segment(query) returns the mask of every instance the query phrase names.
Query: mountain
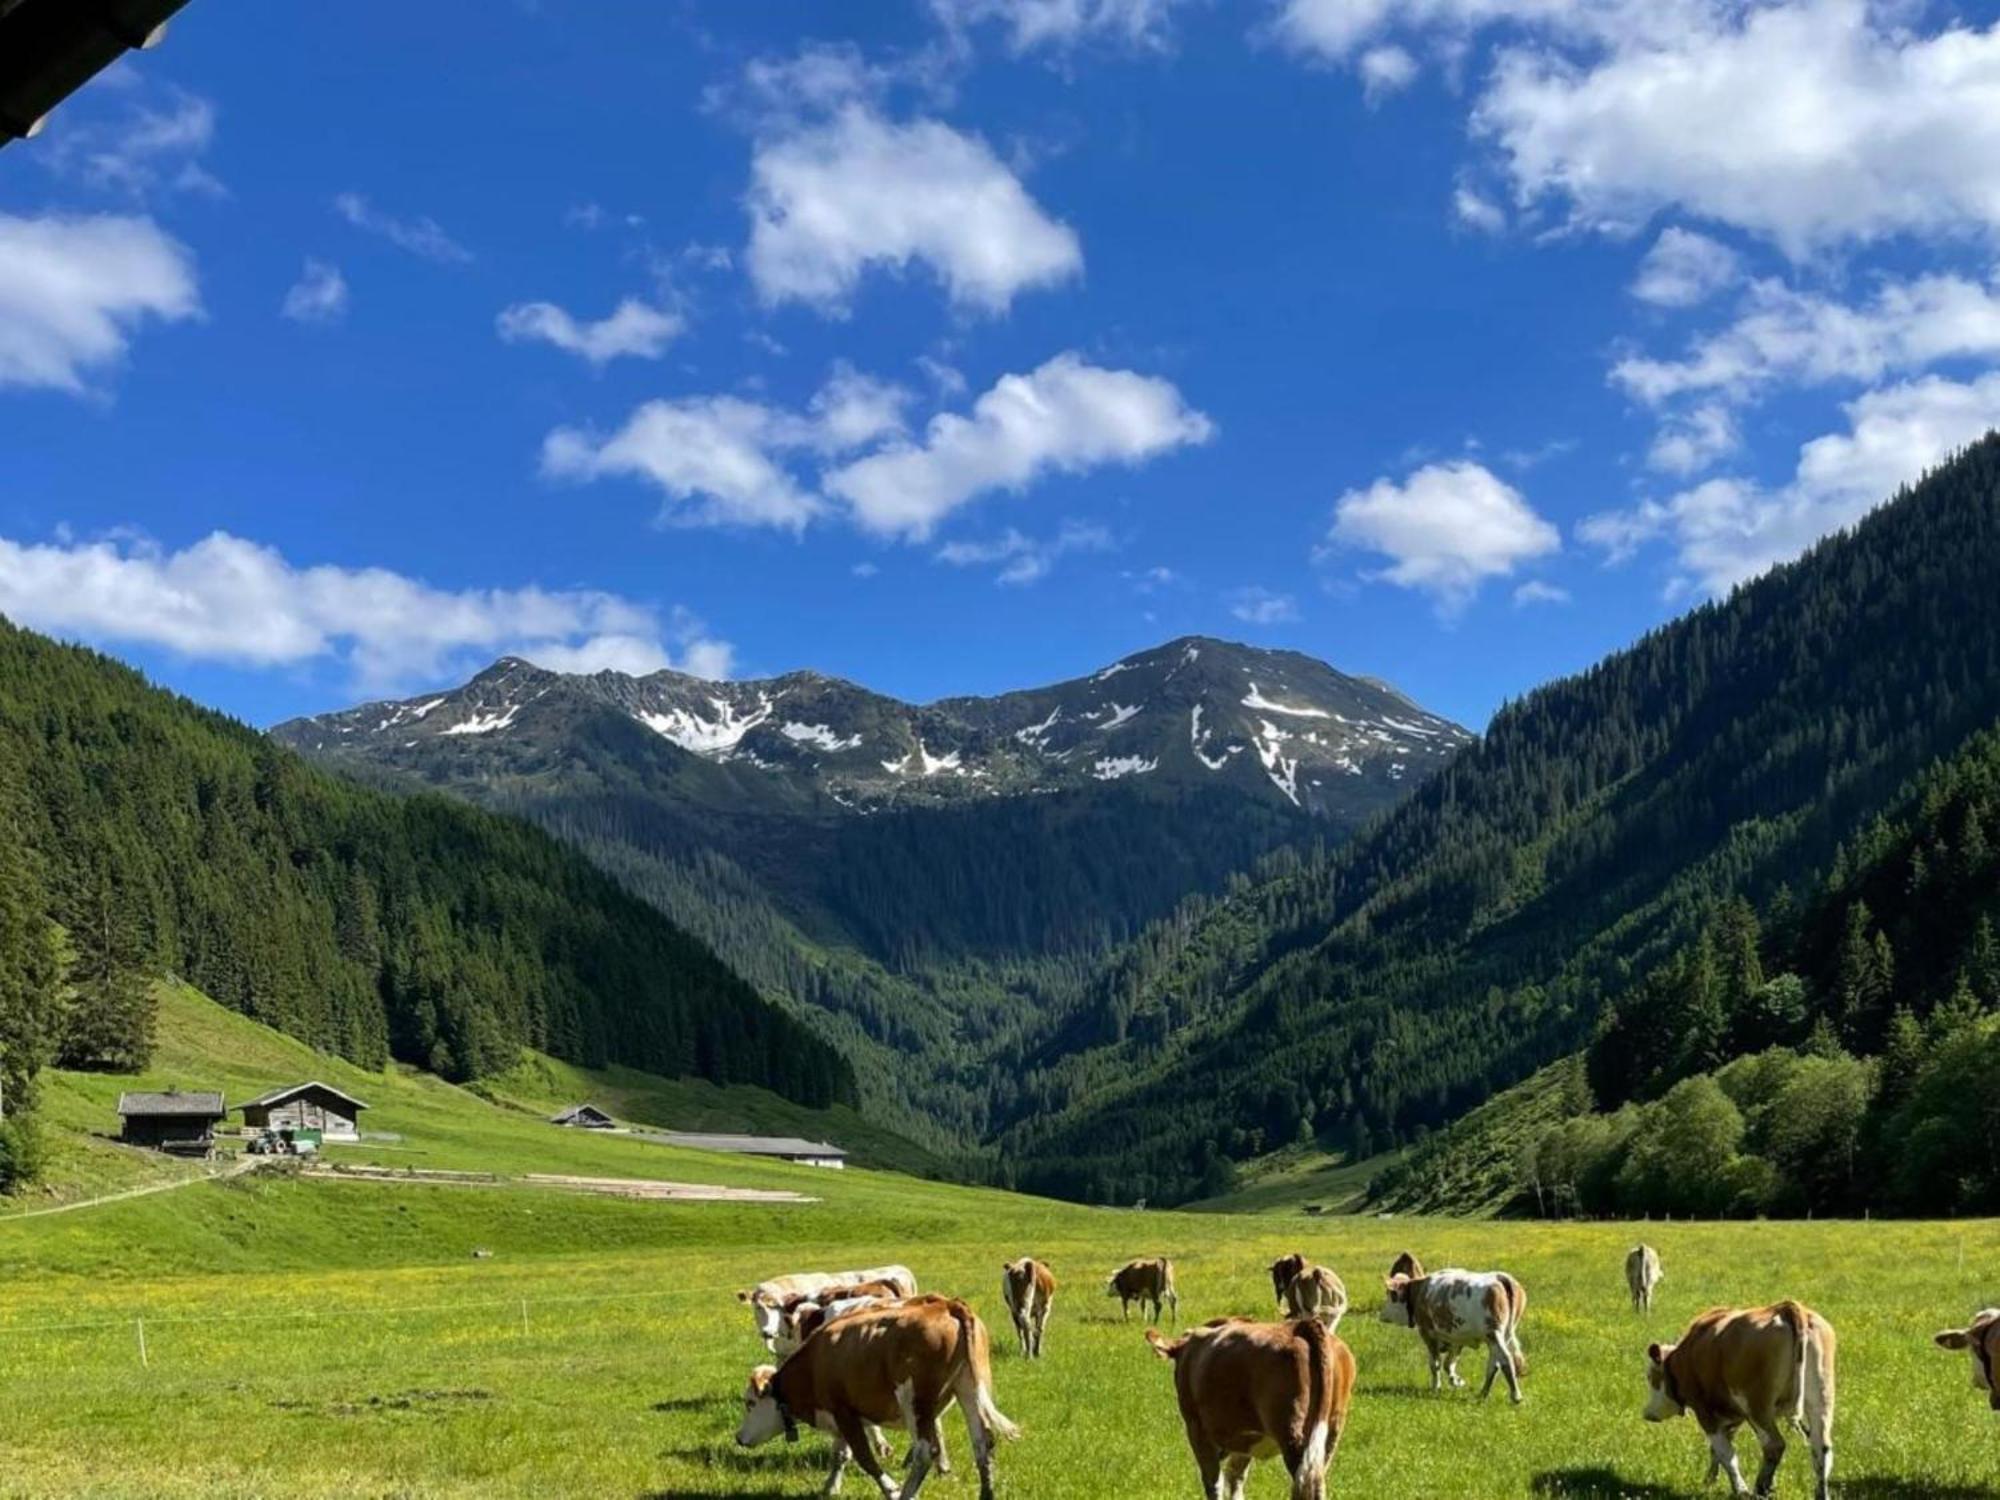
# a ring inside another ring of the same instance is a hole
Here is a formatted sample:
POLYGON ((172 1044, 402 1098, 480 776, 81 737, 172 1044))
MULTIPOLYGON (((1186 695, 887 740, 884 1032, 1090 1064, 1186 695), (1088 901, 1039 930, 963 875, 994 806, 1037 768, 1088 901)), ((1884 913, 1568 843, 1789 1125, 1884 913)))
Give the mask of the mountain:
POLYGON ((525 1045, 589 1067, 621 1062, 671 1076, 756 1084, 815 1108, 856 1098, 853 1071, 838 1053, 744 983, 700 943, 542 831, 449 799, 388 796, 327 773, 254 731, 149 685, 135 672, 99 655, 0 624, 0 1008, 0 1079, 11 1116, 27 1099, 41 1064, 141 1066, 152 1044, 146 975, 177 974, 228 1006, 370 1068, 393 1058, 463 1081, 514 1068, 525 1045))
POLYGON ((595 713, 622 715, 711 770, 687 773, 687 796, 822 811, 826 802, 859 813, 1082 789, 1124 779, 1227 786, 1350 824, 1389 804, 1469 738, 1463 729, 1422 709, 1384 683, 1347 676, 1307 656, 1187 637, 1121 660, 1085 678, 989 698, 959 697, 917 707, 811 671, 758 680, 715 682, 665 670, 646 676, 561 674, 509 656, 454 691, 289 721, 271 732, 306 752, 428 771, 437 756, 480 757, 501 743, 508 762, 553 753, 595 713))
MULTIPOLYGON (((1232 1162, 1306 1139, 1363 1157, 1445 1124, 1505 1086, 1582 1047, 1636 980, 1696 939, 1734 899, 1777 908, 1837 872, 1837 853, 1893 805, 1901 788, 2000 717, 2000 435, 1984 440, 1847 532, 1599 663, 1501 710, 1484 735, 1358 839, 1194 901, 1135 939, 1069 1011, 1070 1042, 1037 1059, 1023 1085, 1031 1104, 999 1142, 1019 1181, 1039 1190, 1097 1199, 1209 1197, 1227 1188, 1232 1162)), ((1803 975, 1805 1016, 1840 1012, 1819 970, 1803 975)))
POLYGON ((392 787, 439 789, 530 818, 574 845, 715 949, 753 984, 788 1003, 855 1060, 873 1114, 939 1150, 975 1143, 1018 1109, 1020 1065, 1085 989, 1105 958, 1192 892, 1213 891, 1275 850, 1336 841, 1401 798, 1470 738, 1383 684, 1346 675, 1303 655, 1186 637, 1051 687, 914 706, 814 672, 724 684, 673 673, 568 675, 505 658, 456 690, 283 723, 272 735, 322 762, 392 787))

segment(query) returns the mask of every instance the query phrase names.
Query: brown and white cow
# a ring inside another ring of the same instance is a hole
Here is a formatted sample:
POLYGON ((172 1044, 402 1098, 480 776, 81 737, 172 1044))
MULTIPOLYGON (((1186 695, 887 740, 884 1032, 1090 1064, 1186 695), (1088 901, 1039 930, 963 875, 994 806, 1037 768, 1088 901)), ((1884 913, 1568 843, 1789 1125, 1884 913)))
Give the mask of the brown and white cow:
POLYGON ((1058 1284, 1047 1265, 1031 1257, 1025 1257, 1003 1264, 1003 1298, 1012 1318, 1023 1356, 1033 1358, 1041 1357, 1044 1332, 1058 1284))
POLYGON ((824 1324, 859 1310, 902 1300, 889 1283, 870 1282, 847 1287, 836 1287, 812 1297, 796 1296, 787 1300, 782 1309, 779 1327, 772 1341, 773 1350, 781 1359, 790 1355, 824 1324))
POLYGON ((1641 1243, 1630 1249, 1625 1260, 1625 1275, 1633 1309, 1644 1312, 1651 1311, 1656 1286, 1664 1279, 1659 1253, 1649 1245, 1641 1243))
POLYGON ((1712 1449, 1709 1479, 1726 1472, 1734 1495, 1752 1494, 1743 1479, 1733 1443, 1737 1429, 1747 1421, 1759 1437, 1764 1457, 1754 1493, 1768 1496, 1786 1448, 1782 1427, 1788 1422, 1800 1427, 1812 1447, 1817 1500, 1827 1500, 1832 1466, 1832 1428, 1835 1400, 1835 1336, 1831 1325, 1805 1305, 1790 1300, 1756 1309, 1715 1308, 1698 1316, 1671 1347, 1653 1343, 1648 1350, 1649 1396, 1643 1416, 1658 1423, 1692 1411, 1712 1449))
POLYGON ((780 1366, 754 1369, 744 1396, 744 1416, 735 1441, 752 1448, 781 1435, 795 1442, 800 1424, 809 1424, 834 1436, 834 1456, 824 1492, 837 1492, 849 1461, 858 1461, 886 1497, 916 1500, 940 1447, 937 1419, 956 1400, 963 1414, 980 1480, 980 1500, 992 1500, 992 1437, 1017 1438, 1020 1430, 999 1411, 992 1395, 989 1336, 983 1323, 963 1301, 928 1295, 858 1312, 825 1326, 780 1366), (913 1439, 907 1475, 901 1490, 882 1468, 870 1430, 882 1426, 906 1427, 913 1439))
POLYGON ((917 1289, 916 1279, 906 1266, 889 1265, 859 1270, 831 1273, 795 1273, 771 1278, 736 1293, 737 1299, 750 1307, 757 1330, 767 1349, 774 1348, 787 1300, 797 1296, 822 1294, 832 1288, 870 1282, 886 1282, 896 1289, 898 1296, 914 1296, 917 1289))
POLYGON ((1414 1279, 1422 1277, 1425 1273, 1421 1262, 1413 1252, 1406 1250, 1399 1253, 1393 1262, 1388 1273, 1390 1277, 1401 1276, 1414 1279))
POLYGON ((1972 1381, 1974 1388, 1987 1392, 1992 1410, 2000 1411, 2000 1308, 1987 1308, 1977 1314, 1965 1329, 1940 1331, 1933 1341, 1943 1349, 1969 1351, 1973 1365, 1972 1381))
POLYGON ((1134 1260, 1121 1267, 1106 1281, 1106 1294, 1120 1298, 1122 1314, 1128 1318, 1131 1305, 1137 1301, 1144 1315, 1146 1304, 1151 1303, 1153 1319, 1163 1317, 1162 1304, 1171 1308, 1173 1320, 1178 1320, 1178 1300, 1171 1261, 1164 1257, 1134 1260))
POLYGON ((1291 1476, 1293 1500, 1325 1500, 1327 1469, 1338 1447, 1355 1384, 1355 1361, 1347 1345, 1315 1318, 1272 1324, 1240 1318, 1219 1318, 1170 1343, 1152 1328, 1145 1335, 1157 1354, 1175 1364, 1175 1388, 1186 1431, 1208 1500, 1242 1500, 1247 1473, 1254 1459, 1280 1456, 1291 1476))
POLYGON ((1279 1308, 1293 1318, 1315 1317, 1334 1332, 1350 1305, 1343 1280, 1331 1269, 1313 1265, 1301 1254, 1293 1253, 1274 1261, 1270 1269, 1279 1308))
POLYGON ((1518 1328, 1526 1306, 1526 1292, 1517 1279, 1505 1272, 1477 1273, 1448 1269, 1416 1277, 1392 1275, 1386 1281, 1387 1298, 1380 1313, 1380 1321, 1417 1330, 1429 1353, 1433 1391, 1439 1390, 1446 1377, 1455 1388, 1465 1384, 1455 1368, 1459 1350, 1485 1344, 1489 1353, 1482 1399, 1490 1394, 1496 1375, 1504 1375, 1514 1404, 1523 1400, 1519 1379, 1526 1371, 1526 1358, 1519 1345, 1518 1328))

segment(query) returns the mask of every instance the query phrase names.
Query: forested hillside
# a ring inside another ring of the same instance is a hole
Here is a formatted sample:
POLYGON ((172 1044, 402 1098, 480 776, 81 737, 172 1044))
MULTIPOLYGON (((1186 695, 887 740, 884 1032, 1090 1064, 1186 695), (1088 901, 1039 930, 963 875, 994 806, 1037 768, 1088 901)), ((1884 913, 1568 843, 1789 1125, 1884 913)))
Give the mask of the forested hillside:
MULTIPOLYGON (((1144 936, 1072 1020, 1102 1042, 1031 1079, 1058 1113, 1020 1123, 1004 1142, 1025 1184, 1078 1196, 1178 1198, 1221 1189, 1233 1160, 1312 1136, 1363 1154, 1438 1126, 1590 1039, 1610 1000, 1693 939, 1733 895, 1762 907, 1809 886, 1921 770, 2000 717, 2000 438, 1988 438, 1844 535, 1649 636, 1586 673, 1541 689, 1497 715, 1486 736, 1359 839, 1192 906, 1144 936)), ((1810 989, 1843 982, 1828 964, 1855 920, 1851 904, 1816 916, 1817 948, 1798 959, 1810 989)), ((1873 989, 1852 1020, 1869 1044, 1895 1012, 1873 989)), ((1912 958, 1931 984, 1959 948, 1912 958)))
POLYGON ((664 1074, 759 1084, 805 1104, 853 1101, 853 1072, 839 1054, 753 991, 704 947, 545 833, 438 796, 392 797, 329 775, 247 728, 151 687, 127 667, 0 623, 0 1077, 10 1115, 29 1103, 35 1073, 48 1062, 123 1067, 142 1062, 149 1045, 148 973, 176 973, 228 1006, 370 1067, 394 1056, 459 1081, 514 1066, 524 1044, 588 1066, 618 1061, 664 1074))

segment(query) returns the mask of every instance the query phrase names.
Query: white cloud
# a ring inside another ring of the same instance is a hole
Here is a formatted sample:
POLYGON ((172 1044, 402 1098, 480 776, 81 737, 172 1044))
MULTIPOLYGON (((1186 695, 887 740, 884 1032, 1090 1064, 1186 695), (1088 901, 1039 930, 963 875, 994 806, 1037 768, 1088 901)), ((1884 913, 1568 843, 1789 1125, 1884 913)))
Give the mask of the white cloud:
POLYGON ((1384 477, 1365 490, 1351 490, 1337 501, 1329 546, 1362 548, 1388 557, 1390 565, 1371 576, 1432 595, 1446 613, 1464 607, 1486 578, 1510 575, 1521 562, 1559 550, 1561 536, 1516 490, 1478 463, 1461 460, 1427 465, 1399 484, 1384 477))
POLYGON ((210 100, 171 86, 153 87, 135 72, 126 87, 100 91, 101 96, 118 99, 124 108, 117 114, 96 114, 78 100, 56 114, 43 146, 47 163, 59 174, 107 191, 145 198, 163 189, 214 197, 227 196, 224 187, 200 162, 216 137, 216 109, 210 100))
POLYGON ((1458 222, 1481 233, 1498 234, 1505 231, 1508 221, 1504 210, 1474 189, 1461 183, 1453 193, 1453 213, 1458 222))
POLYGON ((300 278, 287 291, 280 310, 283 317, 303 323, 325 324, 338 321, 346 312, 349 302, 349 287, 340 269, 333 264, 307 257, 300 278))
POLYGON ((676 312, 661 309, 627 296, 609 316, 593 322, 579 322, 563 308, 548 302, 517 303, 504 309, 495 321, 500 338, 509 343, 540 341, 577 356, 598 367, 621 356, 657 360, 685 329, 685 320, 676 312))
POLYGON ((1740 259, 1733 250, 1710 237, 1671 225, 1662 231, 1641 264, 1631 288, 1632 296, 1660 307, 1682 308, 1695 306, 1737 281, 1741 273, 1740 259))
POLYGON ((1555 50, 1520 47, 1504 50, 1474 117, 1475 131, 1499 150, 1520 201, 1555 200, 1584 226, 1626 231, 1667 206, 1768 237, 1796 259, 1825 247, 1910 233, 1992 232, 2000 219, 2000 23, 1983 31, 1956 25, 1926 37, 1902 24, 1911 7, 1849 0, 1762 4, 1711 0, 1705 6, 1680 6, 1681 25, 1615 34, 1614 46, 1585 62, 1555 50))
POLYGON ((906 428, 903 414, 912 394, 900 385, 871 377, 841 362, 808 405, 813 428, 808 438, 809 444, 831 454, 851 451, 890 436, 903 434, 906 428))
POLYGON ((24 218, 0 214, 0 386, 40 387, 80 393, 86 389, 86 374, 120 362, 137 327, 150 317, 169 322, 197 317, 201 310, 191 254, 146 218, 113 216, 24 218))
POLYGON ((1360 58, 1359 71, 1364 84, 1365 96, 1370 103, 1375 103, 1408 86, 1415 79, 1418 69, 1416 59, 1403 47, 1392 45, 1383 45, 1368 49, 1360 58))
POLYGON ((1253 585, 1234 590, 1227 597, 1228 610, 1238 620, 1261 626, 1297 622, 1301 617, 1297 601, 1292 595, 1253 585))
POLYGON ((1550 31, 1570 40, 1596 42, 1669 36, 1713 12, 1720 0, 1282 0, 1276 24, 1277 37, 1294 51, 1330 63, 1346 63, 1366 48, 1398 35, 1433 39, 1447 60, 1461 54, 1474 32, 1497 26, 1550 31))
POLYGON ((1936 274, 1882 282, 1868 301, 1851 305, 1796 291, 1772 279, 1753 285, 1735 322, 1721 332, 1703 337, 1677 362, 1630 356, 1613 367, 1612 380, 1633 396, 1652 405, 1693 393, 1715 393, 1741 401, 1776 383, 1816 384, 1836 380, 1872 382, 1889 373, 1917 370, 1945 359, 2000 356, 2000 285, 1983 285, 1955 275, 1936 274))
POLYGON ((1523 607, 1539 604, 1565 604, 1571 601, 1571 593, 1566 589, 1542 580, 1528 580, 1517 586, 1513 592, 1512 599, 1516 607, 1523 607))
POLYGON ((1133 48, 1162 49, 1171 43, 1173 11, 1187 0, 931 0, 931 9, 948 29, 961 33, 981 24, 994 24, 1006 32, 1010 50, 1018 55, 1041 49, 1060 51, 1098 40, 1133 48))
POLYGON ((825 490, 849 503, 859 524, 872 531, 923 540, 944 517, 987 490, 1019 491, 1050 473, 1074 473, 1111 464, 1133 466, 1181 446, 1206 442, 1215 430, 1206 416, 1188 406, 1170 381, 1091 365, 1074 353, 1064 353, 1025 375, 1005 375, 975 402, 969 414, 944 413, 932 418, 919 441, 894 443, 827 474, 825 490))
POLYGON ((471 252, 455 240, 432 218, 424 215, 414 219, 402 219, 376 209, 364 195, 346 191, 334 199, 335 210, 348 224, 385 239, 404 251, 441 264, 465 264, 472 260, 471 252))
POLYGON ((1848 431, 1820 436, 1802 447, 1792 482, 1772 491, 1742 479, 1719 478, 1660 501, 1588 518, 1576 528, 1579 538, 1603 550, 1609 561, 1623 561, 1649 540, 1662 539, 1672 545, 1682 579, 1714 595, 1795 555, 1824 535, 1854 522, 1930 468, 2000 424, 2000 371, 1964 383, 1932 375, 1867 393, 1846 404, 1848 431))
POLYGON ((135 541, 24 543, 0 538, 0 612, 26 625, 72 638, 158 647, 190 658, 264 669, 331 659, 374 688, 446 678, 478 658, 512 651, 569 671, 593 664, 669 664, 676 652, 713 664, 717 645, 684 613, 664 623, 647 607, 604 592, 539 588, 443 590, 386 569, 294 565, 270 547, 218 531, 178 552, 135 541))
POLYGON ((747 269, 766 304, 802 301, 832 315, 842 312, 870 267, 901 272, 920 262, 942 280, 954 305, 991 313, 1004 312, 1019 291, 1055 284, 1081 273, 1083 255, 1075 232, 1047 215, 983 141, 928 118, 893 124, 859 101, 844 103, 826 120, 772 134, 757 143, 747 204, 752 222, 747 269))
POLYGON ((962 540, 943 544, 936 553, 937 560, 959 567, 1001 564, 994 580, 1001 585, 1017 586, 1035 583, 1052 571, 1059 558, 1075 552, 1106 552, 1117 546, 1110 532, 1100 525, 1066 520, 1051 539, 1034 539, 1011 527, 996 537, 985 541, 962 540))
POLYGON ((1649 466, 1660 471, 1683 476, 1705 469, 1740 446, 1742 441, 1734 417, 1727 407, 1710 401, 1666 421, 1657 433, 1648 453, 1649 466))

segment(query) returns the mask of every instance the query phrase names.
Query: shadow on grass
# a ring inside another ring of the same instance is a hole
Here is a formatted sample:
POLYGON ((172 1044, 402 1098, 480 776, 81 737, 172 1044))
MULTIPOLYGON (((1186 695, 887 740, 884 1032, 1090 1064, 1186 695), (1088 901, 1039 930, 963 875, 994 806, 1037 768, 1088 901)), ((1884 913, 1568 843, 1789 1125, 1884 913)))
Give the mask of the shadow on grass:
POLYGON ((1685 1492, 1654 1484, 1624 1479, 1609 1467, 1599 1465, 1575 1467, 1542 1472, 1532 1477, 1530 1488, 1533 1495, 1550 1497, 1554 1500, 1671 1500, 1685 1492))
POLYGON ((1872 1475, 1843 1479, 1836 1473, 1834 1487, 1847 1500, 2000 1500, 2000 1490, 1988 1484, 1939 1484, 1933 1481, 1892 1476, 1872 1475))
POLYGON ((648 1409, 654 1413, 669 1414, 718 1410, 726 1403, 712 1395, 666 1398, 651 1405, 648 1409))

